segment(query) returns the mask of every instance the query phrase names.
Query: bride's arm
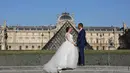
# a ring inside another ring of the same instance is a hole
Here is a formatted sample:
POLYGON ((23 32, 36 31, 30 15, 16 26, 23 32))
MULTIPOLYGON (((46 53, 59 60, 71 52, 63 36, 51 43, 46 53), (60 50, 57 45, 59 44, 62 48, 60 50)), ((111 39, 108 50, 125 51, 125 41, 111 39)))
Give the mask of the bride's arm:
POLYGON ((66 39, 70 42, 75 45, 74 41, 72 40, 71 39, 69 34, 66 34, 66 39))

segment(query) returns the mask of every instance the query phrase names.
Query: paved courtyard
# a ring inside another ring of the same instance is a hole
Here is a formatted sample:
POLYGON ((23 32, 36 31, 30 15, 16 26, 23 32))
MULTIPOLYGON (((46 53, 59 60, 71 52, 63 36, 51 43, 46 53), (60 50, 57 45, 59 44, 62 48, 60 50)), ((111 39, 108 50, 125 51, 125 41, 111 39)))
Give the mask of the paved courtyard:
MULTIPOLYGON (((60 72, 63 73, 130 73, 130 67, 126 66, 82 66, 84 67, 79 67, 74 70, 67 70, 60 72)), ((46 73, 42 68, 42 66, 0 66, 0 73, 46 73)))

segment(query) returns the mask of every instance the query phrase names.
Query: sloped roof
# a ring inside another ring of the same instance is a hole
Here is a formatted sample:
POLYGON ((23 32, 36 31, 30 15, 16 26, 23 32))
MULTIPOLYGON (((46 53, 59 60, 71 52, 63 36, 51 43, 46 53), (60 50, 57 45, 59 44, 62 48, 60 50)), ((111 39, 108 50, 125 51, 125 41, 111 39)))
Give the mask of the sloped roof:
POLYGON ((22 30, 42 30, 55 29, 57 27, 55 26, 8 26, 8 30, 15 30, 13 29, 22 30))
POLYGON ((112 27, 84 27, 84 29, 88 31, 88 30, 91 31, 95 31, 93 30, 98 31, 112 31, 116 28, 117 31, 120 31, 120 28, 119 27, 115 27, 111 26, 112 27))

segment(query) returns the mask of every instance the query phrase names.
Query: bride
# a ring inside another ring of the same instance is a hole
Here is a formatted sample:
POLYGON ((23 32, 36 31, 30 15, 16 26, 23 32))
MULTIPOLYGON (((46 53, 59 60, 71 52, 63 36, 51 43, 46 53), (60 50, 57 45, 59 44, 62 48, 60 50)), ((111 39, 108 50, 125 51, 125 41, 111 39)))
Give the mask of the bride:
POLYGON ((66 30, 65 38, 66 40, 59 48, 55 54, 53 56, 50 61, 47 61, 49 62, 45 64, 43 69, 47 72, 53 72, 54 73, 60 71, 64 68, 73 68, 73 69, 77 67, 78 57, 78 49, 75 45, 74 47, 75 44, 73 40, 73 36, 71 35, 72 29, 71 27, 67 27, 66 30))

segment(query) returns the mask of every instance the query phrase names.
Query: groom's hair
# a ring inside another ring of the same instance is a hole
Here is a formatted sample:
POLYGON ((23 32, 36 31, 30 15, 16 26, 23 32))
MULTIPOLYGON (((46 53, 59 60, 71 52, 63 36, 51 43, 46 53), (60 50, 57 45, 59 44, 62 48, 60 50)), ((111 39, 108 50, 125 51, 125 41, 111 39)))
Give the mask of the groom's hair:
POLYGON ((83 27, 83 23, 79 23, 78 25, 82 27, 83 27))
POLYGON ((70 27, 67 27, 66 30, 66 32, 68 32, 70 27))

